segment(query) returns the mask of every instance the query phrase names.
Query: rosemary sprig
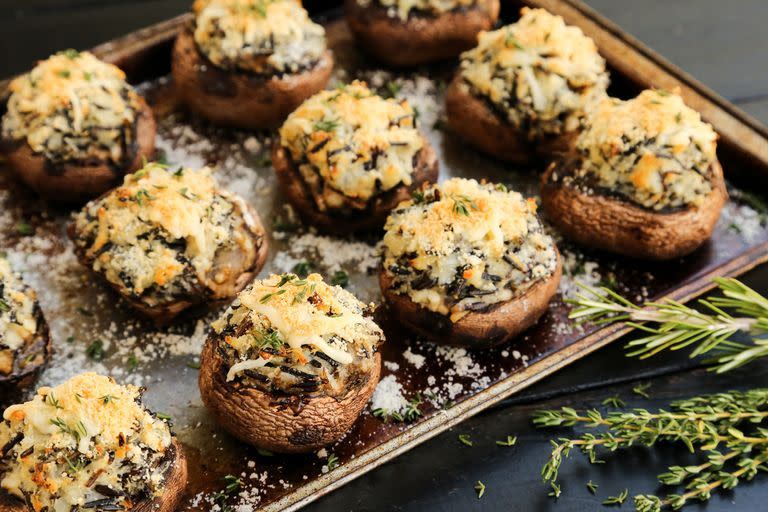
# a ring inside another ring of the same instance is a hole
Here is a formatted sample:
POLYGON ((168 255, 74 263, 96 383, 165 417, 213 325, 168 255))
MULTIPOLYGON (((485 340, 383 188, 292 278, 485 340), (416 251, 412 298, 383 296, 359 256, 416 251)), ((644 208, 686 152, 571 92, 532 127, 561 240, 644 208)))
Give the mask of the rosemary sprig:
POLYGON ((691 358, 711 353, 716 356, 710 361, 713 370, 720 373, 736 368, 768 355, 768 341, 765 337, 768 332, 768 299, 734 278, 715 278, 715 282, 722 295, 698 301, 701 311, 672 300, 648 303, 643 307, 633 303, 606 287, 596 288, 580 285, 583 290, 571 303, 577 306, 570 314, 570 318, 584 322, 589 321, 599 325, 621 321, 647 334, 627 343, 628 355, 647 358, 666 350, 679 350, 693 346, 691 358), (733 341, 733 336, 741 332, 750 336, 750 342, 733 341))
MULTIPOLYGON (((540 427, 553 427, 581 425, 593 429, 575 438, 561 438, 552 441, 552 452, 540 475, 553 487, 550 495, 559 496, 561 491, 557 478, 560 467, 573 449, 578 449, 593 463, 601 462, 598 455, 601 450, 610 452, 637 445, 650 447, 661 441, 682 443, 693 453, 699 454, 705 461, 698 465, 670 466, 667 472, 658 476, 660 483, 671 486, 683 486, 684 492, 662 498, 652 495, 639 495, 634 497, 635 508, 642 512, 656 512, 664 508, 679 509, 692 499, 706 501, 717 488, 731 489, 741 481, 753 479, 758 471, 768 470, 768 429, 760 426, 768 417, 768 389, 756 389, 745 392, 731 392, 697 397, 672 403, 671 409, 653 412, 643 409, 610 412, 604 415, 595 409, 580 412, 566 406, 558 410, 538 411, 533 418, 534 424, 540 427)), ((608 499, 605 504, 621 504, 629 494, 622 492, 618 496, 608 499)))

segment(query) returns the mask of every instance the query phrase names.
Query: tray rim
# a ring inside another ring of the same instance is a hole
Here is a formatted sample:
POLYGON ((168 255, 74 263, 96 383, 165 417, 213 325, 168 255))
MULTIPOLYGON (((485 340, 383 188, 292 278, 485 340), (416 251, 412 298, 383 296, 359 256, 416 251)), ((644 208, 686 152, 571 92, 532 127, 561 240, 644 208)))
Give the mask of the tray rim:
MULTIPOLYGON (((295 511, 478 413, 616 340, 634 329, 622 323, 617 323, 602 328, 508 376, 504 379, 419 423, 405 428, 393 438, 364 452, 348 462, 294 489, 282 497, 258 509, 265 511, 295 511)), ((655 69, 660 77, 684 88, 683 96, 696 107, 721 135, 744 153, 768 168, 768 127, 692 76, 580 0, 520 0, 525 4, 541 7, 563 16, 569 24, 582 26, 584 22, 592 23, 600 33, 600 38, 607 38, 629 50, 633 57, 644 59, 644 64, 655 69), (707 113, 725 114, 713 119, 707 113)), ((117 63, 172 40, 180 28, 193 17, 189 12, 157 23, 94 46, 89 50, 107 62, 117 63)), ((660 297, 686 302, 714 288, 713 276, 736 277, 768 261, 768 240, 747 250, 721 265, 696 276, 660 297)), ((0 102, 5 99, 13 76, 0 80, 0 102)))

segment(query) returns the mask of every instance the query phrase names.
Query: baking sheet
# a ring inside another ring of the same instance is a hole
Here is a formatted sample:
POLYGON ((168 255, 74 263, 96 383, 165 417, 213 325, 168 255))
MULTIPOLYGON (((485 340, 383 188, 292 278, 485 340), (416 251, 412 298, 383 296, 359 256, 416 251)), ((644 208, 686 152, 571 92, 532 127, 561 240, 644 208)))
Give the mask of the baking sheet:
MULTIPOLYGON (((234 505, 241 511, 299 506, 532 382, 618 336, 620 328, 582 329, 569 324, 563 298, 575 293, 575 281, 608 285, 637 301, 671 294, 681 299, 705 290, 708 276, 740 273, 766 258, 768 239, 764 216, 735 187, 711 242, 684 260, 658 264, 643 263, 582 251, 564 241, 558 242, 566 264, 560 292, 539 325, 506 346, 480 352, 436 346, 403 333, 382 309, 378 318, 387 333, 382 382, 374 401, 344 440, 320 452, 301 456, 272 455, 243 445, 218 428, 203 408, 197 389, 197 358, 210 321, 221 311, 186 313, 175 326, 160 331, 138 317, 127 305, 78 264, 64 232, 71 211, 39 201, 4 171, 0 172, 0 247, 39 293, 41 305, 50 324, 56 353, 39 384, 57 384, 80 371, 91 370, 114 376, 118 381, 146 386, 145 404, 173 418, 174 430, 189 456, 190 480, 183 510, 215 510, 234 505), (385 420, 372 414, 373 405, 419 402, 421 416, 412 421, 385 420), (241 478, 242 488, 228 496, 221 495, 226 474, 241 478)), ((350 277, 349 289, 365 301, 381 302, 375 274, 378 264, 377 237, 341 239, 319 235, 301 225, 277 193, 269 159, 270 134, 223 130, 193 118, 179 109, 164 69, 147 63, 141 74, 152 78, 138 85, 157 113, 160 157, 171 165, 214 166, 218 181, 253 204, 271 233, 269 262, 261 274, 289 271, 301 263, 329 277, 343 269, 350 277)), ((360 77, 384 94, 404 95, 418 110, 420 126, 439 154, 442 180, 456 175, 502 182, 528 196, 536 196, 538 185, 536 170, 512 168, 477 153, 443 130, 443 92, 453 70, 451 65, 430 66, 406 73, 390 73, 369 63, 357 50, 342 21, 329 21, 328 34, 338 62, 330 85, 360 77)), ((742 158, 731 158, 726 150, 722 159, 728 175, 749 174, 742 158)), ((612 94, 625 97, 635 94, 638 84, 618 76, 612 94)), ((125 47, 109 49, 125 55, 125 47)))

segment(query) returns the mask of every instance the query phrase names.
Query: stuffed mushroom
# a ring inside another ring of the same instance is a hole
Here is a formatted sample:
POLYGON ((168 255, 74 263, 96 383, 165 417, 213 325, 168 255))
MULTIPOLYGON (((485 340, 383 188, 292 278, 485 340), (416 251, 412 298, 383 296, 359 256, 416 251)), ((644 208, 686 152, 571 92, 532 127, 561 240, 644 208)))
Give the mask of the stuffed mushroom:
POLYGON ((396 66, 411 66, 428 62, 455 57, 476 45, 478 33, 492 29, 498 18, 500 6, 499 0, 346 0, 346 18, 350 28, 359 42, 369 53, 385 63, 396 66))
POLYGON ((382 226, 389 212, 423 183, 437 181, 438 162, 434 151, 424 136, 417 130, 415 111, 406 100, 385 99, 375 94, 362 82, 356 81, 335 90, 322 92, 309 99, 291 114, 280 129, 279 138, 273 146, 272 161, 283 194, 305 220, 324 231, 336 233, 346 233, 376 229, 382 226))
POLYGON ((561 264, 558 250, 536 215, 536 202, 502 186, 455 178, 437 186, 430 187, 397 207, 387 220, 383 245, 383 264, 380 276, 381 291, 394 317, 416 332, 437 342, 476 348, 487 347, 507 341, 534 324, 544 313, 559 284, 561 273, 561 264))
POLYGON ((38 63, 30 72, 13 80, 9 86, 10 93, 2 120, 2 150, 16 175, 40 195, 53 200, 75 202, 90 199, 117 185, 123 176, 141 167, 143 161, 153 157, 155 146, 155 122, 151 109, 125 80, 125 75, 119 68, 101 61, 89 53, 66 50, 38 63))
POLYGON ((578 139, 574 150, 550 167, 543 177, 542 202, 547 215, 563 234, 584 245, 638 258, 661 260, 675 258, 691 253, 710 237, 727 197, 722 170, 716 154, 717 135, 709 124, 702 121, 699 114, 685 105, 679 95, 657 90, 646 90, 632 100, 605 99, 591 117, 589 125, 578 139))
POLYGON ((327 49, 324 28, 312 21, 298 0, 197 0, 194 4, 194 22, 179 33, 173 50, 172 70, 178 95, 190 109, 215 123, 249 129, 275 128, 304 100, 325 87, 333 67, 332 53, 327 49))
POLYGON ((0 403, 5 403, 14 398, 18 398, 19 394, 33 384, 51 356, 51 340, 47 324, 38 303, 36 293, 23 282, 20 276, 14 273, 7 259, 0 257, 0 403))
POLYGON ((91 373, 85 373, 74 377, 56 387, 41 387, 30 402, 10 406, 5 410, 0 428, 0 469, 2 476, 0 487, 11 496, 4 505, 7 510, 61 512, 88 510, 131 510, 137 512, 174 512, 186 485, 187 467, 183 450, 171 433, 167 424, 145 409, 141 403, 141 388, 117 385, 111 378, 91 373))
POLYGON ((69 228, 69 233, 80 261, 100 276, 135 307, 160 324, 166 323, 189 306, 232 298, 251 281, 262 267, 267 253, 267 237, 258 215, 239 197, 219 188, 208 169, 169 168, 158 164, 149 165, 126 178, 124 184, 104 196, 89 203, 76 215, 69 228))
POLYGON ((460 68, 449 87, 446 97, 447 120, 450 129, 480 150, 500 159, 519 164, 527 164, 570 148, 588 113, 605 95, 609 80, 604 60, 598 53, 594 42, 577 27, 567 26, 561 17, 542 9, 523 8, 518 22, 495 31, 481 33, 477 47, 462 54, 460 68))
POLYGON ((257 447, 277 452, 291 453, 311 451, 335 442, 349 431, 370 398, 379 380, 381 359, 378 349, 384 338, 383 332, 369 316, 372 309, 338 286, 328 286, 317 273, 303 279, 293 274, 283 274, 256 281, 238 297, 220 319, 215 322, 202 352, 199 384, 203 401, 223 427, 238 438, 257 447))

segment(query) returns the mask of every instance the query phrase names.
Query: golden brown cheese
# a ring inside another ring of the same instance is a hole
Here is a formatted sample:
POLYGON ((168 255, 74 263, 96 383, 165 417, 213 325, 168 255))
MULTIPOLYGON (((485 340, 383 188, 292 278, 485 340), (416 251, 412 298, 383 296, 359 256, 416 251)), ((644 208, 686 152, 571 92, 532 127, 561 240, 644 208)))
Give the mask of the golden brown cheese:
POLYGON ((709 124, 703 122, 697 112, 686 106, 679 95, 657 90, 646 90, 632 100, 605 99, 590 117, 588 128, 577 139, 577 149, 583 157, 578 176, 589 178, 589 183, 618 193, 642 206, 653 209, 672 208, 686 206, 700 206, 711 190, 712 165, 716 158, 717 135, 709 124))
MULTIPOLYGON (((15 351, 31 341, 37 332, 38 326, 35 314, 38 307, 36 293, 22 282, 19 276, 14 273, 7 259, 0 257, 0 349, 5 348, 15 351)), ((4 368, 0 368, 0 372, 8 374, 4 368)))
MULTIPOLYGON (((335 367, 355 364, 365 371, 373 362, 372 356, 383 339, 382 330, 364 314, 370 307, 363 304, 349 292, 340 287, 327 285, 319 274, 312 274, 303 279, 293 274, 283 274, 256 281, 241 293, 224 315, 212 325, 213 331, 223 336, 227 345, 235 351, 235 357, 227 375, 227 380, 234 380, 242 372, 259 371, 273 380, 279 378, 280 366, 288 363, 293 369, 333 383, 335 367), (323 364, 310 365, 318 351, 326 355, 323 364), (271 362, 276 368, 264 367, 271 362), (245 330, 238 327, 248 325, 245 330), (329 366, 329 360, 336 363, 329 366)), ((288 378, 296 378, 289 373, 288 378)))
POLYGON ((194 38, 201 52, 216 66, 226 69, 239 69, 256 73, 272 73, 295 72, 313 66, 326 50, 325 32, 322 26, 313 23, 299 1, 295 0, 196 0, 193 7, 195 18, 194 38))
POLYGON ((388 16, 393 17, 397 17, 404 21, 413 13, 426 14, 435 16, 462 8, 468 8, 477 5, 477 0, 374 0, 357 0, 358 4, 364 7, 367 7, 375 3, 380 5, 387 9, 388 16))
POLYGON ((393 275, 394 291, 408 295, 415 302, 433 311, 450 316, 455 321, 472 309, 509 300, 536 281, 552 274, 556 268, 557 254, 553 241, 545 232, 536 214, 536 202, 500 185, 480 183, 475 180, 453 178, 438 186, 432 186, 412 200, 400 204, 389 217, 385 226, 384 247, 384 268, 393 275))
POLYGON ((3 138, 25 141, 34 152, 42 154, 52 162, 79 161, 93 159, 121 165, 127 157, 126 153, 135 140, 134 126, 139 106, 139 98, 126 82, 124 73, 116 66, 102 62, 89 53, 66 50, 38 63, 32 71, 13 80, 10 86, 11 95, 8 101, 8 109, 2 121, 3 138))
POLYGON ((366 202, 375 195, 403 184, 411 185, 414 168, 414 158, 424 145, 424 140, 416 128, 414 111, 406 100, 386 99, 374 94, 363 82, 356 81, 336 90, 320 92, 306 101, 288 117, 280 130, 281 145, 288 150, 305 182, 323 192, 315 198, 320 211, 340 207, 348 197, 366 202))
POLYGON ((108 488, 122 494, 114 498, 115 504, 129 509, 131 499, 147 491, 150 497, 162 494, 164 482, 158 466, 171 442, 171 435, 167 424, 157 419, 140 404, 140 388, 118 385, 110 378, 92 373, 83 373, 54 388, 42 387, 31 401, 8 407, 3 414, 4 421, 0 426, 0 446, 6 447, 1 459, 7 469, 3 476, 1 487, 12 494, 29 500, 35 510, 47 510, 51 512, 69 512, 95 500, 110 498, 99 491, 108 488))
POLYGON ((566 25, 562 17, 553 15, 544 9, 522 8, 520 19, 515 23, 494 31, 480 33, 478 47, 461 54, 461 76, 472 93, 488 100, 501 115, 517 128, 526 130, 531 138, 576 130, 581 124, 587 112, 603 98, 609 81, 604 59, 599 55, 595 43, 578 28, 566 25))
POLYGON ((197 170, 182 168, 173 170, 155 163, 125 177, 124 184, 104 197, 91 202, 76 216, 75 223, 78 243, 84 246, 87 256, 94 258, 93 268, 129 295, 138 296, 151 289, 164 290, 170 293, 190 293, 188 275, 190 270, 202 282, 212 268, 216 254, 224 245, 234 244, 244 253, 253 253, 255 249, 246 231, 241 229, 239 216, 233 213, 237 206, 244 216, 245 225, 253 226, 255 221, 250 216, 243 200, 218 188, 208 168, 197 170))

